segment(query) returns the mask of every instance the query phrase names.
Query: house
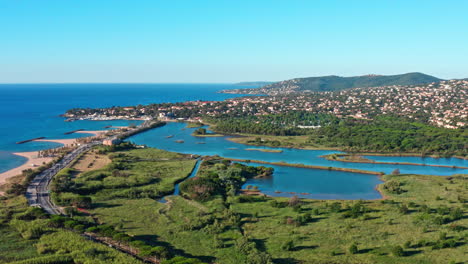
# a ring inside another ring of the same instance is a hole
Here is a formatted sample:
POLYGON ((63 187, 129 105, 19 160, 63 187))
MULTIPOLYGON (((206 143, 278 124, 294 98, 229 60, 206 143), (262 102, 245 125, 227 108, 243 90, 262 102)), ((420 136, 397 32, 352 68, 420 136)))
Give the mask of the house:
POLYGON ((107 139, 103 140, 103 145, 111 146, 114 145, 121 143, 121 140, 117 138, 110 138, 112 139, 107 139))

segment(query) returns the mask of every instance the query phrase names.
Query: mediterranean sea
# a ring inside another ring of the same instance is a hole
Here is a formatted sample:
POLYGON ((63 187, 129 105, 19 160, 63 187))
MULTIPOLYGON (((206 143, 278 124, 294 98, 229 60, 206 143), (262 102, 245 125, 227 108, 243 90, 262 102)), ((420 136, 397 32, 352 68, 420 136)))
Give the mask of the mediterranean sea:
POLYGON ((26 159, 12 154, 14 152, 34 151, 62 146, 61 144, 46 142, 31 142, 23 144, 15 144, 19 141, 40 137, 45 137, 49 139, 57 139, 83 137, 90 134, 76 134, 64 135, 65 132, 81 129, 90 130, 104 130, 104 127, 109 125, 120 126, 141 122, 137 121, 116 120, 112 121, 86 121, 64 122, 64 118, 59 116, 67 110, 72 108, 85 107, 94 108, 98 107, 127 106, 143 104, 170 102, 179 102, 196 100, 213 101, 236 97, 242 95, 216 93, 220 90, 240 88, 239 86, 228 84, 0 84, 0 173, 11 169, 25 163, 26 159))

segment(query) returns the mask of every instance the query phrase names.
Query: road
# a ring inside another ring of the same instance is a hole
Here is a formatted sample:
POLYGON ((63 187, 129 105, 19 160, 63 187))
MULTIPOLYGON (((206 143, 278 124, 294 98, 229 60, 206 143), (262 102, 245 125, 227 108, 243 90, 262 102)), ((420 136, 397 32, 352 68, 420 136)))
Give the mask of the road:
MULTIPOLYGON (((63 213, 60 208, 53 203, 50 198, 50 192, 49 187, 53 177, 60 171, 65 168, 80 155, 85 152, 98 145, 102 144, 102 140, 98 141, 94 141, 80 146, 64 156, 63 158, 48 169, 39 174, 32 180, 27 189, 25 195, 30 206, 40 207, 50 214, 61 214, 63 213)), ((151 121, 146 121, 131 132, 133 132, 134 134, 136 130, 145 130, 151 126, 151 121)), ((117 135, 121 137, 124 137, 130 134, 130 132, 125 132, 117 135)), ((117 136, 114 136, 106 139, 116 138, 117 136)))
POLYGON ((25 195, 27 199, 30 206, 38 206, 44 209, 47 213, 52 214, 61 214, 60 208, 56 206, 50 201, 49 186, 51 181, 54 176, 61 170, 65 168, 75 159, 81 154, 87 151, 93 147, 97 145, 101 144, 101 141, 93 141, 93 142, 80 146, 74 150, 64 156, 63 158, 48 169, 47 169, 38 175, 33 179, 28 187, 25 195))

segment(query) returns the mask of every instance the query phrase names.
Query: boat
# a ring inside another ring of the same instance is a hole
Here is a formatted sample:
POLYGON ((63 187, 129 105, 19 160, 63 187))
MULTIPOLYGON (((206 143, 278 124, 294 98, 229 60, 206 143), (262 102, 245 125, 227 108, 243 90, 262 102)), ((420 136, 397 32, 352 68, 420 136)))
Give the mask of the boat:
POLYGON ((171 138, 175 136, 173 135, 168 135, 170 136, 166 136, 166 138, 171 138))
POLYGON ((173 142, 180 143, 184 143, 184 140, 176 140, 173 142))

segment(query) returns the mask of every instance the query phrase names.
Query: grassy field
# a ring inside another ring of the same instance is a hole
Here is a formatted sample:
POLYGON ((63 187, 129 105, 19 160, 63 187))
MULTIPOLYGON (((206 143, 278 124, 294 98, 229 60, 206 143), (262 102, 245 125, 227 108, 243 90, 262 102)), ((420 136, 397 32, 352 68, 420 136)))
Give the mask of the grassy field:
MULTIPOLYGON (((155 149, 135 149, 127 151, 121 151, 113 152, 106 157, 113 161, 101 169, 90 171, 82 172, 78 169, 82 162, 76 162, 71 168, 72 183, 54 194, 55 201, 63 205, 67 205, 68 201, 78 194, 87 196, 91 198, 94 204, 105 203, 109 200, 123 198, 157 198, 169 193, 173 192, 175 183, 181 180, 189 175, 194 166, 196 161, 188 155, 184 155, 155 149)), ((61 185, 58 183, 63 181, 59 174, 55 179, 52 188, 54 191, 54 185, 61 185)))
POLYGON ((103 168, 111 162, 111 160, 105 155, 95 153, 91 151, 86 153, 78 158, 73 165, 73 166, 77 171, 81 173, 93 170, 95 170, 103 168))
POLYGON ((124 263, 133 264, 142 263, 134 258, 106 246, 92 242, 84 238, 78 233, 63 229, 55 226, 49 216, 43 213, 40 209, 32 208, 27 205, 25 197, 21 196, 10 196, 1 198, 0 203, 0 263, 25 264, 68 263, 124 263))
POLYGON ((412 175, 384 175, 385 184, 378 186, 387 199, 371 201, 340 201, 306 200, 292 201, 286 198, 270 198, 247 196, 224 196, 216 195, 207 201, 198 202, 175 196, 167 198, 170 202, 163 204, 151 199, 113 199, 105 201, 91 211, 100 221, 111 224, 121 230, 151 243, 168 246, 179 255, 197 257, 205 262, 230 263, 412 263, 464 263, 468 261, 466 240, 468 227, 466 200, 468 196, 467 176, 447 177, 412 175))
MULTIPOLYGON (((97 150, 95 154, 106 155, 112 162, 99 169, 87 171, 75 169, 73 174, 63 171, 57 188, 69 188, 56 196, 63 202, 77 196, 88 196, 93 201, 87 211, 93 216, 79 215, 74 216, 75 221, 92 221, 111 226, 117 231, 153 246, 169 249, 172 255, 198 259, 206 263, 238 264, 353 263, 466 263, 468 228, 467 208, 468 192, 468 175, 447 177, 416 175, 383 175, 384 184, 378 186, 385 199, 368 201, 306 200, 294 198, 274 198, 258 196, 236 195, 231 190, 243 182, 243 168, 218 158, 202 163, 197 178, 187 180, 198 184, 181 184, 199 191, 203 191, 203 183, 214 184, 222 190, 212 192, 208 199, 197 201, 178 196, 166 196, 167 203, 157 202, 161 195, 172 192, 176 183, 188 176, 196 162, 190 156, 149 148, 143 149, 119 150, 112 152, 97 150)), ((137 263, 137 261, 107 247, 83 239, 75 230, 80 230, 79 225, 74 225, 74 232, 53 227, 49 219, 28 208, 23 197, 19 196, 1 201, 0 249, 8 252, 0 256, 0 263, 7 263, 16 260, 44 257, 58 257, 66 260, 71 257, 76 263, 137 263)), ((257 173, 251 169, 244 170, 257 173)))

